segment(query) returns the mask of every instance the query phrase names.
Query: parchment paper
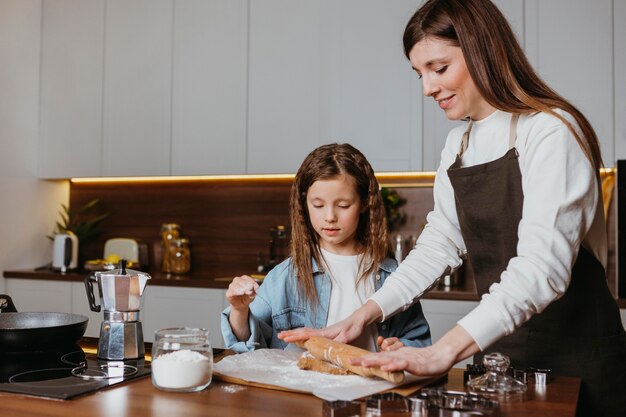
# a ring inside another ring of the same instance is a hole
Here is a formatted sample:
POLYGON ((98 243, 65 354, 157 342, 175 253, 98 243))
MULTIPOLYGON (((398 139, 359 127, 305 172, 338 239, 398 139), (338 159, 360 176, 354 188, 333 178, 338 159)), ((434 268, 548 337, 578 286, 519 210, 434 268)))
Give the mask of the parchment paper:
POLYGON ((254 351, 225 357, 214 365, 214 372, 223 375, 254 383, 258 383, 311 393, 320 398, 331 401, 338 400, 350 401, 394 388, 398 386, 412 383, 429 378, 421 378, 405 373, 405 381, 401 384, 396 384, 377 378, 368 378, 356 375, 332 375, 311 371, 302 370, 297 367, 297 363, 300 353, 296 351, 285 351, 277 349, 259 349, 254 351))

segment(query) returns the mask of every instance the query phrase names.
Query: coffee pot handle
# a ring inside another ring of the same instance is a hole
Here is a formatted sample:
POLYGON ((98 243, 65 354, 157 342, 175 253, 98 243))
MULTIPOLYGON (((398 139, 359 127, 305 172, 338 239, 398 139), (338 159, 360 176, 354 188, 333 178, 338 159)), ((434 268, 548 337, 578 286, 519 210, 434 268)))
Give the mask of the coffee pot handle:
POLYGON ((87 295, 89 302, 90 309, 95 312, 101 312, 101 305, 96 305, 95 294, 94 296, 93 282, 97 282, 97 278, 96 278, 93 273, 85 277, 84 281, 87 295))

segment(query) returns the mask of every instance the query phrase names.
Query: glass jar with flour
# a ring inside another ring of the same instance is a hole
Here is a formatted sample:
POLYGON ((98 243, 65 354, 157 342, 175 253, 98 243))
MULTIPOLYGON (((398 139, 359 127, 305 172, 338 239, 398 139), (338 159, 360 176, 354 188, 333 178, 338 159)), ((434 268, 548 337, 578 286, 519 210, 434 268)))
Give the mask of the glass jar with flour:
POLYGON ((204 390, 210 384, 212 377, 213 354, 209 338, 209 331, 201 328, 169 328, 155 331, 155 339, 152 348, 152 382, 156 388, 167 391, 182 392, 192 392, 204 390))

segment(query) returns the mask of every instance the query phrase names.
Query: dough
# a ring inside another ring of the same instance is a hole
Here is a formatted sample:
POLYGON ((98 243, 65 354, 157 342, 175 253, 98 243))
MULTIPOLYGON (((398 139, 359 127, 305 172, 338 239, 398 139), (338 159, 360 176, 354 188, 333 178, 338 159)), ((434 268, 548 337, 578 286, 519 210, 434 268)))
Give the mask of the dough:
POLYGON ((304 352, 298 361, 297 366, 301 369, 314 371, 328 374, 337 375, 354 375, 354 373, 335 365, 331 363, 314 357, 307 352, 304 352))

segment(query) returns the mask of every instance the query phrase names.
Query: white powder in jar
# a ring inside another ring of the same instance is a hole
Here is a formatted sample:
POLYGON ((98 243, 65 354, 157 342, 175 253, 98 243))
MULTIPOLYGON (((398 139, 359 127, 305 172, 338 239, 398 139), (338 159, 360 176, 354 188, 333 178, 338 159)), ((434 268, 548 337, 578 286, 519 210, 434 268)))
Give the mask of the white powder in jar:
POLYGON ((157 387, 169 389, 192 390, 199 387, 204 388, 210 383, 212 375, 212 360, 208 357, 198 352, 186 349, 175 351, 158 356, 153 360, 151 365, 153 382, 157 387))

